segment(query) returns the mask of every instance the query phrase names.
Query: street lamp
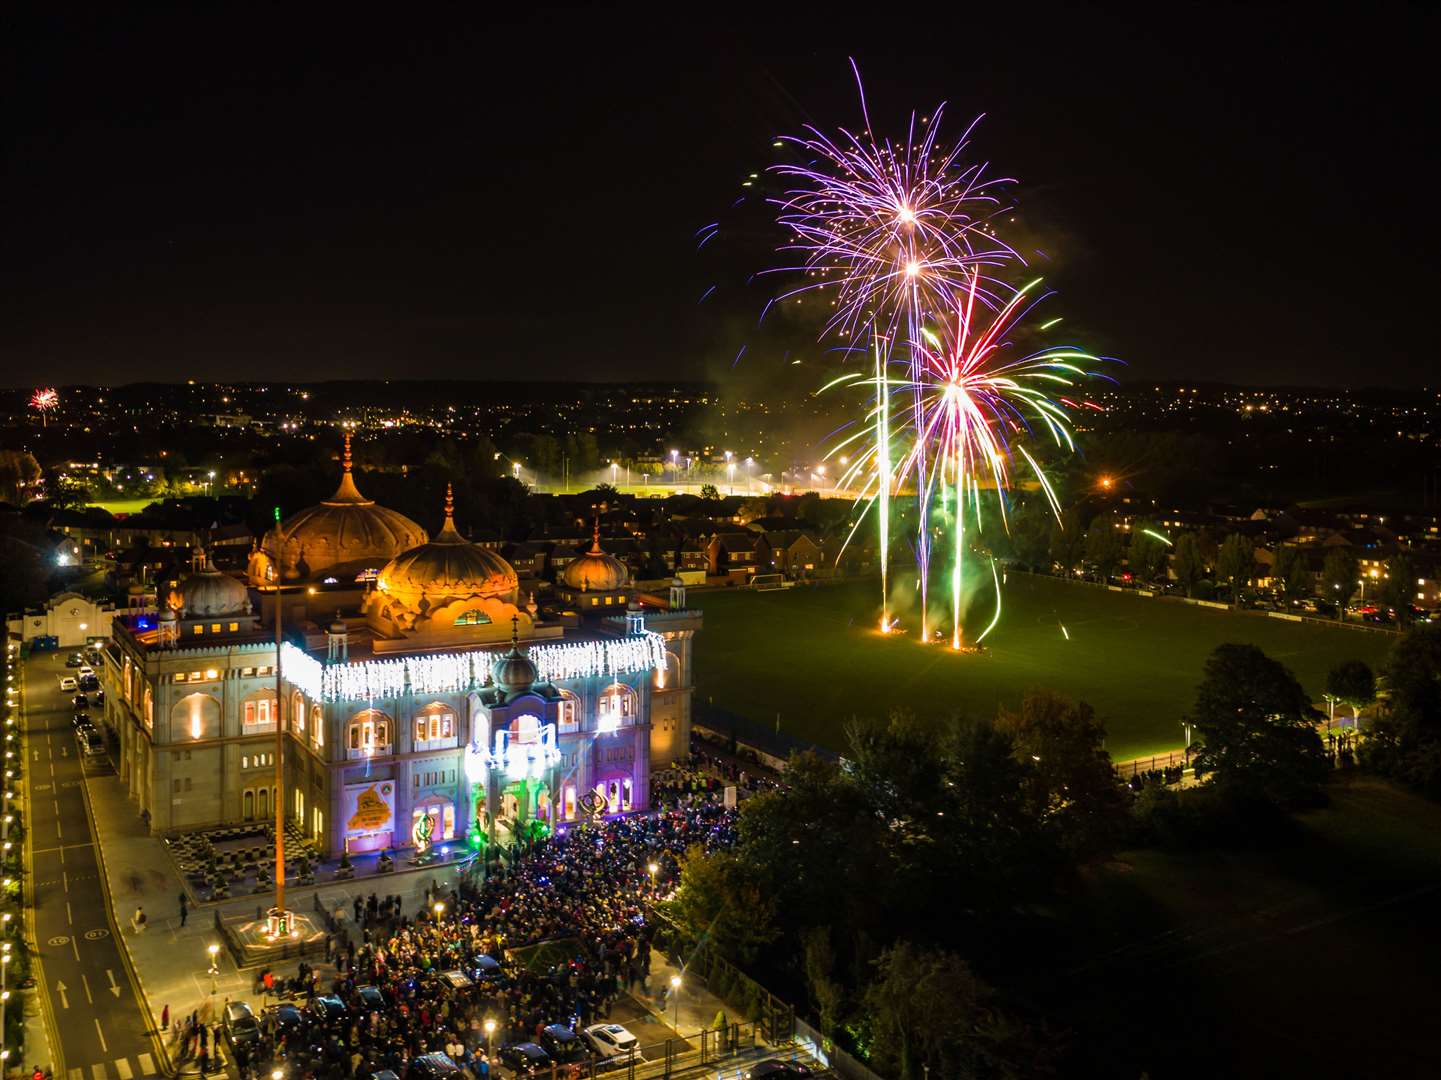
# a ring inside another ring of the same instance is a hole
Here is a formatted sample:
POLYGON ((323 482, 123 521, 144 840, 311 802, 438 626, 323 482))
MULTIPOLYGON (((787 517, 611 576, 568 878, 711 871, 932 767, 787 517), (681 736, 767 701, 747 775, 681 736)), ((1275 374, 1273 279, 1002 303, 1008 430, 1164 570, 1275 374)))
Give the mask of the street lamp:
POLYGON ((486 1035, 488 1055, 492 1057, 494 1053, 493 1044, 493 1038, 496 1027, 496 1021, 492 1018, 487 1017, 484 1022, 483 1027, 486 1035))
POLYGON ((219 974, 218 959, 218 954, 220 950, 220 946, 216 943, 212 943, 207 946, 207 951, 209 958, 209 965, 207 973, 211 978, 211 992, 212 996, 216 993, 217 987, 216 980, 219 974))
POLYGON ((652 891, 655 887, 656 876, 659 868, 657 862, 650 862, 648 865, 648 871, 650 876, 652 891))
POLYGON ((0 946, 0 1062, 8 1062, 9 1048, 4 1045, 5 1041, 4 1037, 6 1016, 9 994, 6 984, 8 965, 12 958, 11 951, 11 946, 8 942, 0 946))
POLYGON ((670 983, 672 990, 673 1012, 673 1029, 678 1029, 678 1015, 679 995, 682 983, 682 978, 680 974, 671 975, 670 983))
POLYGON ((612 474, 612 481, 611 479, 612 486, 615 486, 618 478, 618 463, 613 461, 610 466, 612 474))
POLYGON ((207 497, 212 493, 213 481, 216 475, 214 470, 209 470, 207 474, 208 479, 207 488, 207 497))
POLYGON ((445 903, 437 901, 433 906, 434 917, 438 922, 445 910, 445 903))

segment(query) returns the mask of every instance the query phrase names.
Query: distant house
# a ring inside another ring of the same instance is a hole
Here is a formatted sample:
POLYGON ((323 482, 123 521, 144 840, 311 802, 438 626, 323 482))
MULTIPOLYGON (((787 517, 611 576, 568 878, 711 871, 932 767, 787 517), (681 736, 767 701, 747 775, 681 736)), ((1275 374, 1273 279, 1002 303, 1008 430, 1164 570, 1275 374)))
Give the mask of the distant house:
POLYGON ((729 575, 747 580, 757 572, 768 572, 770 568, 770 549, 765 536, 747 532, 718 532, 712 536, 707 548, 708 570, 711 575, 729 575))
POLYGON ((798 529, 767 531, 764 538, 770 550, 770 566, 773 571, 786 574, 788 578, 797 579, 813 576, 824 560, 822 548, 816 537, 806 530, 798 529))

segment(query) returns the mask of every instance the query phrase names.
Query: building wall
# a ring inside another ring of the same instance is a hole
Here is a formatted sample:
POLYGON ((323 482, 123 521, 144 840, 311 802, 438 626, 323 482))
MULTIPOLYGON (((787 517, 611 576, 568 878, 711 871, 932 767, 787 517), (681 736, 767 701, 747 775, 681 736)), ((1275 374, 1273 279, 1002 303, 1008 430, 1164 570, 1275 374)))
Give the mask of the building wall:
POLYGON ((112 605, 107 602, 97 603, 75 593, 62 593, 49 599, 41 610, 23 613, 8 620, 7 627, 10 634, 28 641, 38 637, 57 636, 60 648, 73 648, 81 646, 92 640, 104 640, 110 636, 112 619, 115 613, 112 605))

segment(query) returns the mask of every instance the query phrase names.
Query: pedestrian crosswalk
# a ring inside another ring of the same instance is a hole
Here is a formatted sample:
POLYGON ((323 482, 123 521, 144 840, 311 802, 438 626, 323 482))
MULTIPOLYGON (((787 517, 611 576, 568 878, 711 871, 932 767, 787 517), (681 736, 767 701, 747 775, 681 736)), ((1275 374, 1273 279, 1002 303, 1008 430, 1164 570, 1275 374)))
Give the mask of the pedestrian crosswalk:
POLYGON ((156 1067, 152 1055, 148 1053, 141 1053, 132 1058, 119 1058, 109 1062, 95 1063, 85 1068, 79 1067, 70 1067, 67 1072, 67 1080, 145 1080, 162 1075, 156 1067))

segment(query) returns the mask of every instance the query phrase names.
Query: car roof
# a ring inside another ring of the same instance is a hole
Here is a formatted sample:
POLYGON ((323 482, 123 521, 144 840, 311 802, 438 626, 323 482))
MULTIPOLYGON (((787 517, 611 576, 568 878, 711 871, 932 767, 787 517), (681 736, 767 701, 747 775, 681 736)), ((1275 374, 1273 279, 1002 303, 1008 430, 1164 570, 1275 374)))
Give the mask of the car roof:
POLYGON ((575 1033, 568 1025, 558 1023, 549 1025, 544 1028, 545 1032, 553 1036, 557 1037, 576 1038, 575 1033))

